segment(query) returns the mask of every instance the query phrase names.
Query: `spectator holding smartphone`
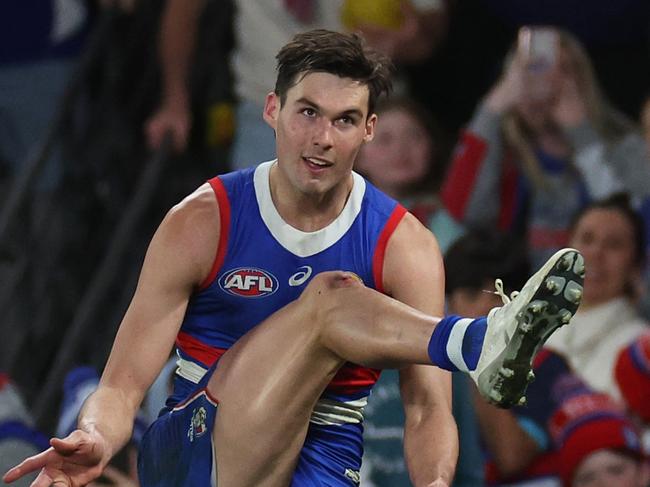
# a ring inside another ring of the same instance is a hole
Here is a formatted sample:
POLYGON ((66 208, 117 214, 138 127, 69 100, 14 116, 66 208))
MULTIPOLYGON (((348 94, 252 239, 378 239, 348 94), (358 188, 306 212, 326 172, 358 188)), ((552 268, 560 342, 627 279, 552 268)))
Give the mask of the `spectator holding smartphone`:
POLYGON ((504 73, 479 105, 474 116, 462 134, 443 187, 442 198, 451 214, 459 221, 471 227, 497 226, 504 230, 517 230, 526 234, 531 253, 532 264, 536 265, 567 241, 571 216, 588 202, 624 190, 643 196, 650 187, 650 178, 643 139, 633 124, 607 102, 600 90, 587 54, 575 37, 566 31, 550 27, 523 27, 519 39, 506 60, 504 73))

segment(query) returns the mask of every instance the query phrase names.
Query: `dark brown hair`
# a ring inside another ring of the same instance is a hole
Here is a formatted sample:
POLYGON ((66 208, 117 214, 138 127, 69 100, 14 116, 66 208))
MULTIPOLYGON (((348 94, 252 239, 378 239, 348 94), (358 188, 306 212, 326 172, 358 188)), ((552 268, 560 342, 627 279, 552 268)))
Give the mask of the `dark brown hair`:
POLYGON ((281 103, 285 103, 287 91, 309 73, 322 72, 333 74, 343 78, 350 78, 368 86, 369 92, 368 114, 373 114, 378 97, 384 93, 388 94, 392 90, 391 76, 393 68, 391 61, 385 56, 367 47, 363 39, 357 34, 340 33, 323 29, 317 29, 295 35, 292 40, 281 49, 277 56, 277 74, 275 93, 280 97, 281 103))

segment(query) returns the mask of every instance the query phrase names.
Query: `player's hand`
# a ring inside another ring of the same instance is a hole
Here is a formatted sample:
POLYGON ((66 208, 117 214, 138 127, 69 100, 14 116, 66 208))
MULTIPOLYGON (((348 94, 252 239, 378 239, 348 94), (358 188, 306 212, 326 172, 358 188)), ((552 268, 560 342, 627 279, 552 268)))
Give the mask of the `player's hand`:
POLYGON ((177 153, 184 151, 187 145, 191 126, 191 118, 189 106, 183 102, 174 102, 170 103, 164 103, 159 109, 145 124, 145 134, 149 148, 156 151, 161 146, 166 134, 171 133, 174 149, 177 153))
POLYGON ((108 460, 105 446, 98 434, 91 434, 81 430, 75 430, 64 439, 54 438, 50 440, 51 447, 43 452, 28 458, 15 467, 9 470, 3 477, 3 482, 10 483, 30 473, 40 469, 40 473, 30 487, 49 487, 53 485, 60 487, 71 487, 84 486, 101 475, 103 469, 108 460))

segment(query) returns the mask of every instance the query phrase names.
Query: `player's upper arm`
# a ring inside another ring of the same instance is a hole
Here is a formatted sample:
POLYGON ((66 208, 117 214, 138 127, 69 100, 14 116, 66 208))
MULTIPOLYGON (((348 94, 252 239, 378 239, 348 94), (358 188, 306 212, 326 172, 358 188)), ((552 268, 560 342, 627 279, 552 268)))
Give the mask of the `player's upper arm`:
POLYGON ((109 387, 118 388, 136 408, 144 394, 159 372, 168 357, 179 329, 191 294, 208 275, 216 255, 220 224, 218 206, 214 193, 209 185, 205 184, 168 212, 152 239, 146 254, 135 293, 118 331, 101 383, 109 387))
POLYGON ((444 305, 444 269, 440 250, 433 234, 408 212, 399 224, 388 242, 385 255, 383 273, 384 279, 383 286, 386 293, 403 302, 428 314, 436 316, 442 316, 444 305))
MULTIPOLYGON (((408 212, 397 227, 387 245, 384 264, 384 288, 387 294, 421 311, 436 317, 442 317, 444 309, 444 271, 441 253, 436 240, 432 233, 408 212)), ((436 367, 414 365, 402 369, 400 373, 402 397, 407 417, 411 411, 419 415, 422 408, 427 408, 434 404, 444 403, 445 410, 450 407, 450 374, 436 367)))

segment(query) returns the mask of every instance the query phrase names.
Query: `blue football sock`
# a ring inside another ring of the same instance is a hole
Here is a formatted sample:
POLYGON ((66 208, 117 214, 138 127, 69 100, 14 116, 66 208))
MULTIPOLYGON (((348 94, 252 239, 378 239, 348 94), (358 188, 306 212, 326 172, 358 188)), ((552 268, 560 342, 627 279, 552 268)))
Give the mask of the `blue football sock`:
POLYGON ((488 320, 484 317, 475 319, 463 318, 452 314, 442 319, 434 329, 428 347, 428 353, 432 363, 446 370, 467 372, 475 369, 478 362, 483 345, 488 320))

